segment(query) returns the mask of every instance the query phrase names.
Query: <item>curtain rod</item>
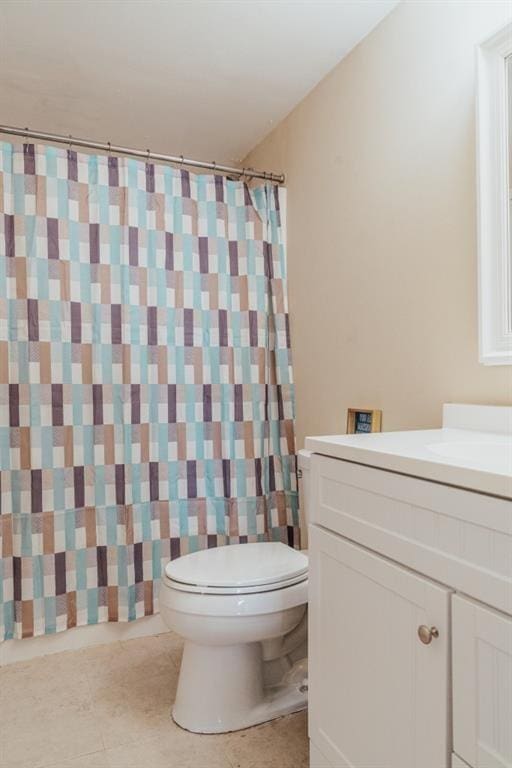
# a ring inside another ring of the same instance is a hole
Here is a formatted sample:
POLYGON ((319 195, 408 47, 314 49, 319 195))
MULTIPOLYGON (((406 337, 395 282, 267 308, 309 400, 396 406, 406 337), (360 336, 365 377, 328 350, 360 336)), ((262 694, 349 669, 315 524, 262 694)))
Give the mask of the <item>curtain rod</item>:
POLYGON ((41 140, 94 149, 108 153, 113 152, 118 154, 127 155, 144 159, 176 164, 182 166, 205 169, 224 175, 235 175, 251 179, 256 178, 278 183, 284 185, 285 178, 284 174, 255 170, 251 168, 237 168, 211 162, 200 161, 188 158, 155 153, 148 150, 141 150, 115 145, 110 142, 105 143, 82 139, 76 137, 33 131, 27 128, 22 128, 0 125, 0 134, 8 134, 41 140))

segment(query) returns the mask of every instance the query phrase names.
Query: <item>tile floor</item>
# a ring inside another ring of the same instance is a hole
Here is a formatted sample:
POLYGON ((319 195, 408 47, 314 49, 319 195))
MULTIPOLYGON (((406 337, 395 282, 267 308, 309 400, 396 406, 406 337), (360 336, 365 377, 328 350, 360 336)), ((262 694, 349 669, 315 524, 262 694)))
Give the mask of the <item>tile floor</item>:
POLYGON ((177 727, 170 718, 170 710, 175 692, 181 655, 181 641, 172 633, 159 635, 52 655, 0 668, 0 767, 8 768, 304 768, 308 765, 306 715, 300 713, 254 728, 230 734, 209 736, 191 734, 177 727))

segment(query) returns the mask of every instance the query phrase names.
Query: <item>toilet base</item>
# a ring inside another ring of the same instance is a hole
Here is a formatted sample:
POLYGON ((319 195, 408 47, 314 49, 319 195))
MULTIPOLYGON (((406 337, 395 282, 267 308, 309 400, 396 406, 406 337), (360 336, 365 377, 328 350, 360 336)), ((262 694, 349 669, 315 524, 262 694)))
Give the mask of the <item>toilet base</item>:
POLYGON ((182 728, 197 733, 221 733, 244 729, 307 708, 307 687, 304 683, 303 664, 299 662, 286 673, 279 684, 264 686, 264 663, 262 657, 262 647, 260 643, 249 643, 227 646, 203 646, 187 641, 185 645, 176 698, 172 713, 173 720, 182 728))

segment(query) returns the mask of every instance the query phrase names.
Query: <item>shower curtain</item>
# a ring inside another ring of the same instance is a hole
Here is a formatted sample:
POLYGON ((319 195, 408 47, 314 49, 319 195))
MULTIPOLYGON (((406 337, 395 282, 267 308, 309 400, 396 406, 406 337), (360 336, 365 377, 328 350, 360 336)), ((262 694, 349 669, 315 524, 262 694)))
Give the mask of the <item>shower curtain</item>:
POLYGON ((277 187, 267 184, 251 190, 245 183, 124 158, 91 155, 54 147, 1 143, 0 156, 0 639, 23 638, 99 622, 131 620, 158 611, 158 583, 167 560, 197 549, 238 542, 277 540, 299 547, 293 393, 285 277, 285 253, 277 187))

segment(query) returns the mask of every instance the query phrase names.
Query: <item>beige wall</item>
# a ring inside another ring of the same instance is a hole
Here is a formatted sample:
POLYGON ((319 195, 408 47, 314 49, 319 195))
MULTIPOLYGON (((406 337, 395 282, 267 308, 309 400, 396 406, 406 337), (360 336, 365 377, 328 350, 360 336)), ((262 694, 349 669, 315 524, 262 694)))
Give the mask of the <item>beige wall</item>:
POLYGON ((309 94, 303 102, 245 159, 244 165, 286 171, 288 194, 288 253, 291 326, 297 398, 297 426, 299 446, 307 434, 345 432, 345 413, 349 406, 382 408, 384 430, 440 426, 442 402, 512 403, 512 367, 484 367, 478 363, 477 322, 477 276, 475 192, 474 46, 508 19, 512 6, 504 2, 427 2, 404 2, 309 94))

